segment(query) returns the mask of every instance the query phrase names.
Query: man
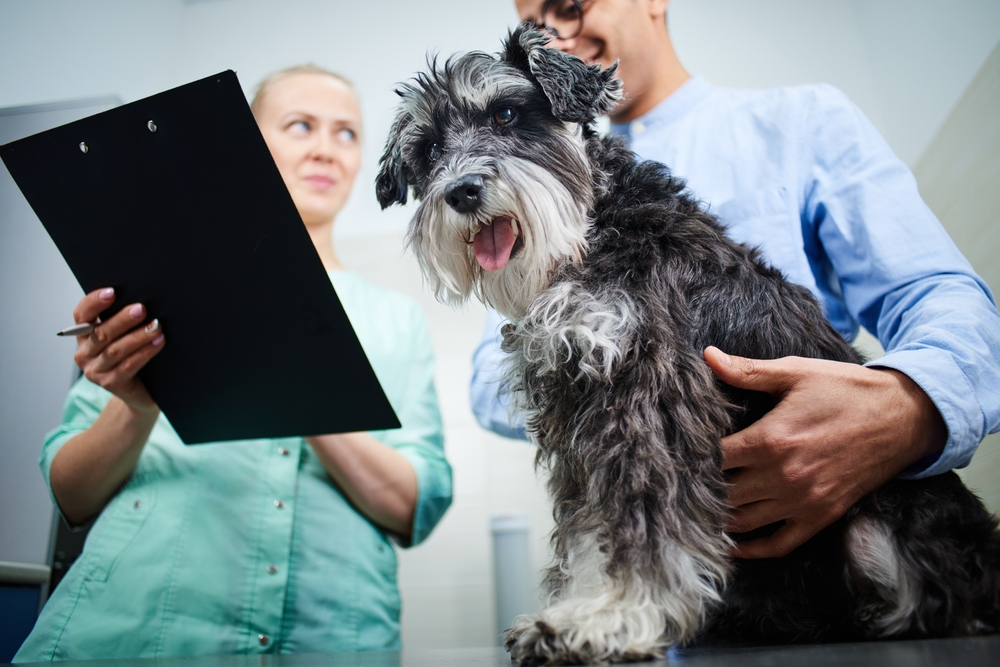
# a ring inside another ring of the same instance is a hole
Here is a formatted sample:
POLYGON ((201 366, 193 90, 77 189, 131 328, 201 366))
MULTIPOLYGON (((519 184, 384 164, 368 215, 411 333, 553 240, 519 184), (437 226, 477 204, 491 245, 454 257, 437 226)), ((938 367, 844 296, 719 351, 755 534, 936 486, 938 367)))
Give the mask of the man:
MULTIPOLYGON (((612 132, 624 135, 640 157, 665 162, 724 221, 734 239, 761 247, 767 260, 818 297, 830 322, 851 340, 861 324, 878 336, 888 353, 864 367, 821 360, 790 358, 766 361, 731 357, 711 347, 704 352, 705 360, 722 382, 775 395, 778 405, 759 422, 722 440, 724 469, 734 471, 729 501, 734 509, 728 531, 745 532, 782 520, 785 524, 770 536, 739 544, 734 557, 757 558, 783 556, 838 518, 861 497, 895 476, 923 477, 966 465, 983 437, 1000 429, 1000 321, 992 296, 918 195, 915 180, 864 117, 839 91, 823 85, 759 91, 718 89, 686 73, 673 48, 665 21, 669 0, 515 0, 521 18, 546 25, 554 37, 550 45, 607 68, 617 60, 626 96, 612 114, 612 132)), ((522 425, 508 423, 505 396, 499 394, 498 318, 491 317, 476 355, 472 391, 473 407, 481 424, 504 435, 525 437, 522 425)))

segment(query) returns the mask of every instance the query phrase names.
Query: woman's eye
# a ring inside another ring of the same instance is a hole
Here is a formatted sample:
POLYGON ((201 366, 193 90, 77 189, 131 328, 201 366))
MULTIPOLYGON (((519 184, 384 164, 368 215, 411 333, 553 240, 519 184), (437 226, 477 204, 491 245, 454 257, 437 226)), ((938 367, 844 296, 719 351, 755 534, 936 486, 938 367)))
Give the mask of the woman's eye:
POLYGON ((426 152, 427 158, 430 162, 435 162, 440 156, 440 149, 437 143, 431 143, 428 147, 426 152))
POLYGON ((516 113, 514 109, 509 107, 503 107, 494 112, 493 116, 494 122, 502 126, 510 123, 516 118, 516 113))
POLYGON ((357 139, 357 133, 353 130, 348 128, 344 128, 338 131, 337 135, 340 140, 345 143, 354 143, 357 139))
POLYGON ((307 134, 310 129, 309 124, 305 121, 295 121, 288 126, 288 129, 292 132, 296 134, 307 134))

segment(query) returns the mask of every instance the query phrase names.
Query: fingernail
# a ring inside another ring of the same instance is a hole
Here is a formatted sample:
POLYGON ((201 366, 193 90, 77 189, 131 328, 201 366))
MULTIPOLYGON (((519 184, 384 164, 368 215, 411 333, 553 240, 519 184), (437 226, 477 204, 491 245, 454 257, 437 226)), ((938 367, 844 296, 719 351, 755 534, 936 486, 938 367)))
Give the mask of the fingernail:
POLYGON ((129 314, 134 318, 142 317, 143 312, 143 308, 141 304, 136 304, 131 306, 129 310, 129 314))
POLYGON ((146 325, 145 329, 146 333, 151 334, 155 332, 159 329, 159 324, 158 319, 154 319, 146 325))
POLYGON ((105 288, 99 292, 99 299, 103 301, 109 301, 114 298, 115 292, 113 288, 105 288))
POLYGON ((731 365, 732 361, 729 355, 725 353, 717 348, 716 348, 721 356, 722 360, 725 365, 731 365))
POLYGON ((164 336, 165 335, 161 334, 153 340, 152 343, 153 346, 158 346, 162 344, 164 340, 164 336))

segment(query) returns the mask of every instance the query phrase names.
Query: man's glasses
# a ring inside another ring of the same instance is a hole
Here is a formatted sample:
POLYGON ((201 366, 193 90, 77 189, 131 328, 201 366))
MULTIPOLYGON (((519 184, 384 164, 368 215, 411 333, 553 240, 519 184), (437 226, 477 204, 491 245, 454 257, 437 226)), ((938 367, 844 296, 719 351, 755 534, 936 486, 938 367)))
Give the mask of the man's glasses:
POLYGON ((541 11, 541 19, 542 27, 550 33, 556 39, 565 40, 574 38, 582 32, 584 11, 580 0, 544 0, 541 11))

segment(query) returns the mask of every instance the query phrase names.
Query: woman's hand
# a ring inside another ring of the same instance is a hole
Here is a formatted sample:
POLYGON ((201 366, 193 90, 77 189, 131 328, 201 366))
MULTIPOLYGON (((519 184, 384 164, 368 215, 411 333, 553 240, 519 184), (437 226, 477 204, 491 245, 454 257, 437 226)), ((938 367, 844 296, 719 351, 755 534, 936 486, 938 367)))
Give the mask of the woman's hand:
MULTIPOLYGON (((132 304, 100 324, 89 335, 77 336, 78 346, 74 359, 87 379, 109 391, 133 409, 142 412, 157 412, 158 408, 137 376, 138 371, 154 356, 163 349, 165 338, 156 319, 143 326, 147 311, 142 304, 132 304)), ((88 293, 79 303, 74 311, 75 323, 95 322, 101 313, 111 306, 116 296, 111 287, 88 293)))
MULTIPOLYGON (((163 349, 165 340, 156 319, 142 327, 147 311, 141 304, 133 304, 97 326, 91 334, 77 337, 78 345, 75 360, 88 379, 114 394, 97 419, 88 429, 67 441, 56 454, 52 462, 50 477, 53 493, 65 517, 73 524, 82 523, 99 512, 132 474, 159 414, 159 409, 136 374, 150 359, 163 349)), ((114 289, 108 288, 88 293, 73 310, 76 323, 94 322, 115 301, 114 289)))

